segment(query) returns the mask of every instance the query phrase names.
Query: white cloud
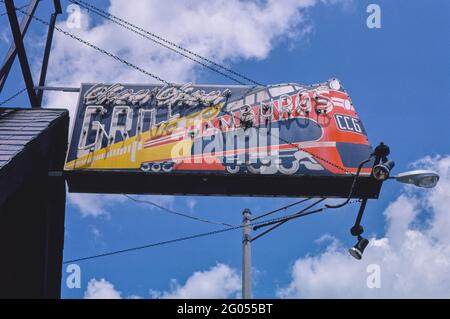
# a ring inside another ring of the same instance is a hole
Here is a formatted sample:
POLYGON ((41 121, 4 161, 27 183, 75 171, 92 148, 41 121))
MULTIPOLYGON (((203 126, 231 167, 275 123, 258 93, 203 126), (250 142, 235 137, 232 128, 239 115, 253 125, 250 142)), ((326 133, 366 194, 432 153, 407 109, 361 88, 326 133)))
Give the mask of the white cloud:
MULTIPOLYGON (((220 62, 230 63, 242 59, 265 59, 276 45, 296 45, 304 35, 311 31, 312 23, 306 18, 307 10, 319 2, 332 3, 345 1, 306 0, 264 1, 217 0, 203 1, 165 1, 111 0, 107 10, 112 13, 207 57, 220 62)), ((98 20, 94 13, 83 11, 81 28, 68 29, 65 20, 57 24, 62 28, 137 65, 170 81, 179 82, 196 81, 198 68, 196 64, 116 25, 106 20, 98 20)), ((78 86, 83 82, 136 82, 153 83, 155 80, 77 42, 56 31, 48 77, 48 85, 63 86, 78 86)), ((46 107, 70 108, 72 119, 77 99, 76 94, 59 92, 47 92, 44 103, 46 107)))
POLYGON ((76 207, 83 217, 100 217, 98 216, 109 217, 110 215, 108 209, 109 208, 126 201, 126 198, 122 195, 98 194, 71 193, 68 193, 68 203, 73 206, 76 207))
POLYGON ((431 168, 440 173, 441 178, 437 187, 425 197, 425 205, 434 212, 433 218, 430 222, 430 233, 435 237, 441 238, 444 242, 450 242, 450 214, 449 210, 450 196, 450 171, 450 156, 445 157, 441 157, 427 157, 413 164, 414 168, 431 168))
POLYGON ((95 240, 99 240, 102 236, 102 234, 100 230, 95 226, 94 225, 90 225, 89 227, 92 235, 95 240))
POLYGON ((88 282, 88 286, 83 298, 88 299, 121 299, 121 292, 117 291, 112 284, 108 281, 104 279, 97 280, 94 278, 88 282))
MULTIPOLYGON (((132 203, 128 198, 121 194, 97 194, 75 193, 68 193, 67 197, 68 199, 68 203, 77 209, 83 217, 101 217, 110 218, 110 208, 121 205, 132 203)), ((175 200, 175 196, 166 196, 150 195, 146 196, 140 195, 142 196, 132 196, 139 200, 148 200, 165 207, 170 208, 173 206, 175 200)), ((150 210, 158 210, 158 208, 154 206, 142 203, 137 204, 142 208, 146 208, 150 210)))
POLYGON ((346 249, 335 239, 321 255, 299 258, 292 267, 292 282, 278 290, 278 296, 285 298, 380 298, 450 298, 450 238, 448 231, 450 224, 450 215, 448 209, 450 205, 450 156, 434 157, 427 157, 414 165, 435 169, 439 172, 441 179, 437 187, 432 190, 417 190, 408 186, 400 196, 388 206, 384 213, 387 221, 387 229, 385 237, 372 239, 361 261, 357 261, 348 255, 346 249), (366 267, 371 264, 378 264, 381 268, 381 289, 369 289, 366 284, 368 275, 366 267))
MULTIPOLYGON (((199 298, 210 299, 235 298, 240 296, 241 282, 240 278, 236 270, 224 264, 220 263, 206 271, 198 271, 193 273, 186 281, 184 285, 180 285, 174 278, 171 282, 171 287, 170 291, 162 291, 150 290, 149 293, 150 298, 167 299, 192 299, 199 298)), ((122 299, 122 293, 114 288, 114 285, 105 279, 97 280, 94 278, 89 281, 87 289, 84 296, 85 299, 122 299)), ((143 297, 135 295, 129 295, 127 299, 139 299, 143 297)))
POLYGON ((241 286, 241 280, 236 270, 224 264, 219 264, 205 271, 198 271, 192 274, 186 281, 184 285, 180 285, 177 280, 172 280, 170 291, 158 292, 159 291, 150 290, 150 295, 152 298, 175 299, 197 299, 195 298, 208 299, 236 298, 240 292, 241 286))
POLYGON ((186 204, 189 210, 189 212, 191 212, 192 213, 194 209, 197 204, 197 200, 195 198, 189 197, 186 200, 186 204))

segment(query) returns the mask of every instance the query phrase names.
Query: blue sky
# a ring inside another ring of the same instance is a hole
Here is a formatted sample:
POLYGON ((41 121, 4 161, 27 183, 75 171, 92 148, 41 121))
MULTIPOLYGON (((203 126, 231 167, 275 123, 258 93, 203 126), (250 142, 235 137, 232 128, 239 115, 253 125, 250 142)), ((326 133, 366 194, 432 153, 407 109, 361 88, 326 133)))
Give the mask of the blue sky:
MULTIPOLYGON (((317 3, 307 8, 301 8, 302 20, 286 27, 270 39, 270 48, 264 53, 244 53, 224 59, 232 68, 264 83, 298 82, 307 84, 321 82, 333 77, 339 78, 349 92, 368 133, 370 142, 374 145, 384 140, 391 148, 391 156, 396 162, 395 172, 410 169, 409 164, 425 157, 450 154, 450 144, 448 122, 450 115, 450 64, 449 60, 450 2, 444 0, 426 1, 347 1, 343 4, 317 3), (367 5, 373 2, 381 6, 382 29, 367 29, 367 5), (290 33, 310 27, 306 34, 294 36, 290 33)), ((149 290, 163 292, 171 291, 171 280, 175 278, 181 287, 195 271, 208 271, 218 263, 224 264, 239 273, 241 265, 241 231, 234 231, 223 234, 79 263, 82 270, 82 289, 68 289, 65 284, 67 274, 63 270, 62 297, 67 298, 82 298, 92 278, 108 280, 124 297, 133 296, 150 297, 149 290)), ((66 232, 64 258, 71 259, 217 229, 217 227, 169 215, 150 207, 113 197, 94 197, 104 214, 83 214, 73 200, 68 202, 66 213, 66 232)), ((354 244, 354 238, 348 233, 356 214, 355 206, 291 221, 253 244, 253 265, 255 269, 254 295, 259 298, 276 297, 280 288, 286 287, 292 282, 294 265, 298 259, 324 255, 334 239, 342 244, 343 249, 354 244), (335 238, 316 241, 326 234, 335 238)), ((254 215, 296 200, 287 198, 159 197, 154 199, 177 210, 197 216, 236 224, 240 223, 242 210, 249 207, 254 215)), ((379 201, 369 201, 363 223, 368 237, 382 238, 387 232, 385 209, 403 193, 411 194, 398 184, 391 182, 384 185, 379 201)), ((26 39, 35 72, 39 66, 39 50, 45 30, 34 22, 26 39)), ((22 86, 20 70, 16 62, 0 100, 12 94, 22 86)), ((196 82, 224 84, 228 82, 219 76, 193 68, 191 72, 184 72, 183 79, 194 73, 196 82)), ((42 17, 50 16, 50 1, 43 1, 37 14, 42 17)), ((0 35, 4 38, 8 26, 6 17, 0 17, 0 35)), ((26 94, 8 105, 27 106, 26 94)), ((49 81, 56 83, 65 76, 53 70, 49 81)), ((96 5, 107 9, 109 1, 98 1, 96 5)), ((91 26, 103 23, 92 15, 91 26)), ((6 41, 0 41, 2 54, 7 50, 6 41)), ((422 198, 420 194, 408 198, 422 198)), ((50 68, 56 67, 51 59, 50 68)), ((64 13, 60 22, 68 17, 64 13)), ((81 44, 70 42, 74 47, 81 44)), ((69 3, 62 1, 64 8, 69 3)), ((47 99, 47 104, 56 105, 47 99)))

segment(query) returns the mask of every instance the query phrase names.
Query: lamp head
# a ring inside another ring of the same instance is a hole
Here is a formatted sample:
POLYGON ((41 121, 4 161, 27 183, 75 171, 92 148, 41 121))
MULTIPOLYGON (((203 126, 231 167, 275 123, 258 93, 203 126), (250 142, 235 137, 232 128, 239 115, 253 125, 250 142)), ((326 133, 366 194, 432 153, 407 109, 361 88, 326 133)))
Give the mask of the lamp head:
POLYGON ((369 243, 369 240, 360 236, 358 236, 358 241, 354 246, 349 249, 349 252, 351 256, 358 260, 361 260, 362 258, 363 253, 365 249, 369 243))
POLYGON ((427 188, 432 188, 436 186, 439 180, 439 174, 431 170, 415 170, 398 174, 395 178, 398 181, 403 183, 412 184, 418 187, 427 188))
POLYGON ((395 162, 391 160, 375 165, 373 168, 372 174, 374 178, 380 181, 383 181, 389 178, 390 172, 393 168, 395 166, 395 162))

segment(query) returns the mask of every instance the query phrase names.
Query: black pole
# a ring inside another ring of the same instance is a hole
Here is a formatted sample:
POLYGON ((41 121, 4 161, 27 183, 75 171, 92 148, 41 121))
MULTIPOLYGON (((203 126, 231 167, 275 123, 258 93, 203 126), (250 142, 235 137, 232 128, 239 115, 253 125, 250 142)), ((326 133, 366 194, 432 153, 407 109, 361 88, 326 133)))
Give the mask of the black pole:
MULTIPOLYGON (((0 92, 2 91, 10 70, 12 66, 17 53, 14 41, 11 45, 9 50, 4 60, 3 65, 0 71, 0 92)), ((32 19, 31 17, 34 13, 40 0, 32 0, 28 6, 27 10, 27 14, 23 17, 20 26, 20 31, 22 39, 23 39, 28 29, 30 23, 32 19)))
POLYGON ((367 202, 368 199, 366 198, 362 200, 358 214, 354 225, 351 229, 351 234, 354 236, 360 236, 363 232, 364 230, 360 223, 361 223, 362 218, 364 213, 367 202))
MULTIPOLYGON (((61 12, 55 11, 51 16, 48 31, 45 48, 43 60, 41 70, 39 83, 39 87, 44 87, 47 73, 48 65, 50 54, 53 37, 54 32, 54 28, 56 21, 57 15, 61 12)), ((39 89, 38 92, 38 98, 39 104, 42 108, 43 91, 44 92, 42 89, 39 89)))
POLYGON ((31 106, 35 108, 39 108, 39 102, 35 90, 30 68, 25 50, 22 36, 17 18, 15 7, 13 0, 5 0, 5 3, 7 11, 11 29, 13 36, 22 72, 31 106))

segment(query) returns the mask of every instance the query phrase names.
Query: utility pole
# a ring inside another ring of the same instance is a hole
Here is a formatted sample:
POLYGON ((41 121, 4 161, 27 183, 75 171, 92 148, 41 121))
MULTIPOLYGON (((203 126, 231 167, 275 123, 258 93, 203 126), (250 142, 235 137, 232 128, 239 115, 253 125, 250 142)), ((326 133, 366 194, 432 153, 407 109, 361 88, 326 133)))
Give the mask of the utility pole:
MULTIPOLYGON (((242 225, 243 231, 243 237, 242 241, 243 247, 242 276, 242 299, 251 299, 252 295, 251 252, 251 243, 256 240, 282 225, 291 220, 322 211, 325 208, 321 208, 314 210, 310 210, 311 208, 325 200, 325 198, 321 198, 294 214, 276 220, 259 223, 256 225, 252 226, 252 222, 281 210, 280 208, 252 218, 250 209, 245 209, 243 212, 243 221, 242 225), (268 226, 272 226, 267 229, 258 233, 254 236, 251 235, 252 230, 257 230, 268 226)), ((289 206, 291 206, 310 200, 312 198, 307 198, 299 202, 289 206)))
POLYGON ((243 242, 242 240, 243 248, 243 253, 242 288, 242 299, 252 299, 252 289, 251 284, 252 286, 251 271, 251 225, 250 227, 251 219, 251 213, 249 209, 245 209, 243 212, 243 242))

